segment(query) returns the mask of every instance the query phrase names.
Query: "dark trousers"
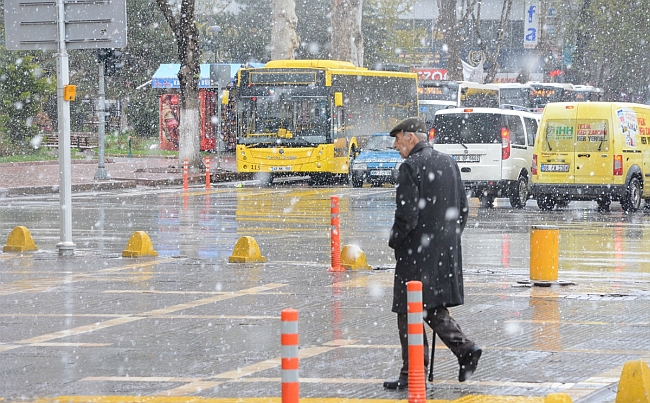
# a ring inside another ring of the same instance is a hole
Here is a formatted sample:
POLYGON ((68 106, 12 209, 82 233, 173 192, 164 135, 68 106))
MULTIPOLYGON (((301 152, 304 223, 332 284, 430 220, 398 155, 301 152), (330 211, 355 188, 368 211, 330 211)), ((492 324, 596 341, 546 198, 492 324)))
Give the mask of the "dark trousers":
MULTIPOLYGON (((475 343, 467 338, 456 321, 451 316, 446 307, 437 307, 423 311, 424 320, 459 360, 465 355, 475 343)), ((408 379, 408 313, 398 313, 397 316, 400 341, 402 354, 403 366, 400 372, 400 378, 408 379)), ((429 349, 426 332, 424 332, 424 356, 425 373, 429 362, 429 349)), ((435 348, 434 344, 431 348, 435 348)))

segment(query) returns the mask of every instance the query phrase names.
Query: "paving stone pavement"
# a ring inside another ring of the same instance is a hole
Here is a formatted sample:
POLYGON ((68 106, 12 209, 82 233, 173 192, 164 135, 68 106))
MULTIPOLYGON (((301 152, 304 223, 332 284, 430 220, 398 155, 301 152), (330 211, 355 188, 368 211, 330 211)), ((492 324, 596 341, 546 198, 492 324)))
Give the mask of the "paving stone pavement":
MULTIPOLYGON (((72 191, 101 190, 125 188, 132 188, 138 186, 178 186, 183 184, 183 169, 177 158, 167 157, 142 157, 108 156, 105 161, 105 170, 109 176, 109 180, 94 180, 98 167, 98 161, 95 157, 84 160, 72 160, 71 167, 71 181, 72 191)), ((0 163, 0 197, 25 194, 34 194, 57 193, 59 184, 59 167, 58 160, 48 161, 10 163, 0 163)), ((236 173, 236 163, 233 153, 224 153, 220 156, 210 155, 211 182, 218 182, 249 177, 236 173)), ((205 183, 205 170, 188 172, 188 183, 197 184, 205 183)))

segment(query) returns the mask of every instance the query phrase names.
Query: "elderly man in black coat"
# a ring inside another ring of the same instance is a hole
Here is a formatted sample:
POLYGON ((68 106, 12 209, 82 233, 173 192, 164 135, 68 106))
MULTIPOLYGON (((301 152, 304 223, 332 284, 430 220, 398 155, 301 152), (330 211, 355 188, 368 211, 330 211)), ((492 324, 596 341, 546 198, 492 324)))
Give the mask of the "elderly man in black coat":
MULTIPOLYGON (((395 218, 390 235, 389 246, 395 250, 396 263, 392 312, 397 312, 399 333, 402 351, 403 366, 398 379, 384 382, 384 387, 391 389, 402 389, 408 387, 408 327, 406 282, 414 280, 422 281, 423 314, 424 320, 459 360, 459 382, 467 381, 476 369, 482 350, 464 334, 455 320, 451 317, 447 308, 464 304, 462 265, 461 235, 466 223, 468 214, 468 202, 457 165, 451 156, 435 151, 427 141, 426 125, 418 118, 408 118, 397 125, 389 134, 395 138, 394 146, 405 160, 400 166, 397 181, 395 218)), ((425 332, 425 367, 427 363, 428 349, 425 332)))

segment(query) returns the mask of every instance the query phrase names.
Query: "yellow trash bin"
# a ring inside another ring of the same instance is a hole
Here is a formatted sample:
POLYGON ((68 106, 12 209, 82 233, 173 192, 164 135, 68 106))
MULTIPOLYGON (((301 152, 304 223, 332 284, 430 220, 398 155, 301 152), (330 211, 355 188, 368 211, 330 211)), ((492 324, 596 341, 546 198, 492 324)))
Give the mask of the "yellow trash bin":
POLYGON ((558 277, 558 269, 559 229, 557 226, 543 225, 536 225, 531 227, 530 238, 530 280, 553 281, 557 281, 558 277))

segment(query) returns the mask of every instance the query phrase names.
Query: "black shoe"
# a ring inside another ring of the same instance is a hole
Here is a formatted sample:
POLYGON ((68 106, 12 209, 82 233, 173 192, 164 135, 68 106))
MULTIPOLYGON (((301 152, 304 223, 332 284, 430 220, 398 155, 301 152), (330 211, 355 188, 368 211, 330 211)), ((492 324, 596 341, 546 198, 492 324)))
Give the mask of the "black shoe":
POLYGON ((458 377, 459 382, 463 382, 467 380, 472 376, 476 369, 477 365, 482 353, 482 351, 477 345, 473 345, 460 362, 459 376, 458 377))
POLYGON ((408 379, 402 378, 397 378, 399 379, 389 381, 385 381, 383 385, 385 389, 393 389, 402 390, 407 388, 408 386, 408 379))

